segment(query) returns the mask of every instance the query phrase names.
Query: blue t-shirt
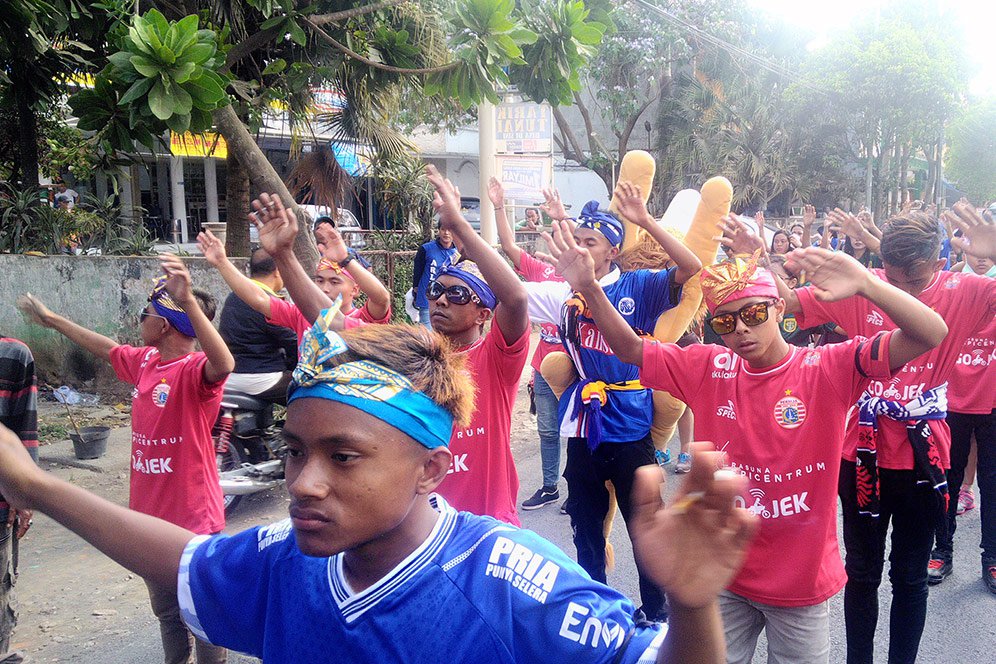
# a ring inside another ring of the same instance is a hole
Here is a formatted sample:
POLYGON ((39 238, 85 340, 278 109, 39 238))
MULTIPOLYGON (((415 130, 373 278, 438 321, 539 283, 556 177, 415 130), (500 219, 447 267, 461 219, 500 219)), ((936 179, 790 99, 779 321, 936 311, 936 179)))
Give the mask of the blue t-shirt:
POLYGON ((634 625, 632 602, 616 591, 594 581, 559 549, 537 535, 493 519, 453 510, 440 496, 432 496, 433 505, 441 514, 428 539, 380 581, 359 593, 352 592, 343 573, 341 554, 327 558, 306 557, 297 547, 290 520, 251 529, 235 536, 197 537, 188 544, 181 561, 177 591, 184 621, 199 638, 264 659, 267 664, 342 662, 403 662, 407 664, 449 662, 598 662, 653 663, 667 628, 660 625, 634 625))
POLYGON ((445 249, 437 240, 425 243, 421 247, 421 252, 424 257, 423 269, 416 289, 415 300, 416 307, 426 309, 429 305, 426 293, 429 283, 436 278, 439 271, 453 262, 458 254, 458 249, 454 246, 445 249))
MULTIPOLYGON (((581 314, 577 322, 578 345, 566 334, 565 321, 560 324, 561 339, 567 352, 571 357, 582 381, 566 391, 560 401, 561 434, 572 437, 587 437, 587 422, 583 414, 576 422, 570 418, 580 397, 578 386, 585 380, 619 383, 639 380, 639 367, 621 361, 614 354, 592 318, 581 314)), ((602 288, 608 299, 630 326, 639 332, 652 334, 659 316, 679 302, 681 290, 672 280, 676 268, 661 271, 641 270, 620 273, 618 279, 602 288)), ((607 394, 607 402, 601 406, 602 426, 602 442, 630 442, 642 439, 649 433, 653 416, 652 391, 648 389, 634 390, 610 390, 607 394)))

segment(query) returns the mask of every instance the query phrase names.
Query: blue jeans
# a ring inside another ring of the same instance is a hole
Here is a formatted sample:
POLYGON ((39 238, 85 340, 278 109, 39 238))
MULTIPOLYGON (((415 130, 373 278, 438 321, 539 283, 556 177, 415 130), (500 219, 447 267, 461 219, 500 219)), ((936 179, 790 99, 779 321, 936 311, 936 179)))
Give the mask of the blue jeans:
POLYGON ((534 397, 537 425, 540 443, 543 483, 544 487, 553 487, 557 486, 560 474, 561 440, 559 432, 558 409, 558 399, 538 370, 534 375, 534 397))
POLYGON ((431 330, 430 312, 428 307, 423 308, 419 306, 418 310, 419 314, 419 323, 431 330))

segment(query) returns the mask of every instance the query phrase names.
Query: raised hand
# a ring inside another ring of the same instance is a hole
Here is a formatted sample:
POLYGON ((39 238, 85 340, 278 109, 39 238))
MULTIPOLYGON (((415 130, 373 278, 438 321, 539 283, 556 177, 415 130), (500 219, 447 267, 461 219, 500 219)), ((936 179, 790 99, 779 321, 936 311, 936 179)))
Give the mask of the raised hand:
POLYGON ((828 218, 832 225, 831 228, 837 228, 853 239, 861 239, 866 228, 859 218, 839 208, 835 208, 832 212, 829 213, 828 218))
POLYGON ((461 213, 460 196, 459 190, 448 178, 444 178, 434 166, 430 165, 426 167, 426 174, 435 191, 433 197, 433 207, 440 217, 440 227, 452 231, 459 225, 468 223, 461 213))
POLYGON ((500 208, 504 206, 505 198, 504 188, 502 183, 494 177, 489 178, 488 191, 489 199, 496 208, 500 208))
POLYGON ((657 222, 649 213, 644 201, 641 188, 637 185, 624 181, 619 181, 614 191, 613 196, 619 215, 634 224, 641 228, 646 228, 657 222))
POLYGON ((160 264, 167 278, 165 284, 166 290, 175 302, 186 308, 193 300, 193 295, 189 271, 181 259, 173 254, 160 255, 160 264))
POLYGON ((540 204, 540 210, 546 214, 554 221, 559 221, 567 219, 568 215, 560 197, 559 191, 555 189, 543 189, 542 193, 546 202, 540 204))
POLYGON ((671 506, 665 507, 660 497, 664 476, 658 467, 644 467, 637 470, 632 497, 633 517, 630 529, 635 554, 646 574, 667 593, 669 603, 687 609, 703 608, 711 604, 739 570, 757 525, 757 519, 745 510, 734 506, 734 500, 746 487, 746 479, 730 470, 723 470, 723 453, 713 451, 712 443, 692 443, 692 467, 671 506))
POLYGON ((255 211, 249 215, 249 220, 258 228, 260 244, 272 257, 285 252, 292 252, 295 239, 298 232, 298 224, 297 219, 292 210, 284 207, 283 203, 278 195, 263 193, 251 203, 255 211))
POLYGON ((223 264, 227 259, 227 257, 224 245, 210 230, 205 230, 198 234, 197 239, 198 246, 201 252, 209 264, 216 268, 223 264))
POLYGON ((315 231, 315 236, 318 243, 318 249, 322 256, 337 263, 344 261, 348 256, 348 249, 340 232, 328 224, 321 224, 315 231))
POLYGON ((996 262, 996 224, 990 214, 983 216, 969 203, 965 201, 959 201, 952 209, 944 213, 944 217, 955 227, 963 232, 961 237, 952 237, 951 244, 965 253, 978 258, 988 258, 996 262))
POLYGON ((792 251, 786 255, 786 266, 791 272, 797 274, 804 269, 814 289, 814 295, 818 300, 827 302, 840 300, 863 292, 872 275, 852 257, 842 252, 836 252, 820 248, 809 247, 792 251))
POLYGON ((815 223, 817 217, 816 208, 812 205, 808 204, 804 206, 803 219, 802 221, 803 225, 811 228, 815 223))
POLYGON ((573 228, 567 222, 559 221, 553 223, 553 234, 550 245, 552 250, 557 257, 557 273, 563 277, 576 292, 597 284, 594 267, 594 262, 588 250, 578 245, 573 238, 573 228))
POLYGON ((719 242, 730 249, 733 254, 752 254, 760 248, 762 255, 768 252, 763 238, 735 215, 731 214, 723 217, 720 221, 723 234, 712 239, 719 242))
POLYGON ((51 322, 52 312, 35 296, 28 291, 17 298, 16 303, 16 307, 33 323, 46 327, 51 327, 51 322))

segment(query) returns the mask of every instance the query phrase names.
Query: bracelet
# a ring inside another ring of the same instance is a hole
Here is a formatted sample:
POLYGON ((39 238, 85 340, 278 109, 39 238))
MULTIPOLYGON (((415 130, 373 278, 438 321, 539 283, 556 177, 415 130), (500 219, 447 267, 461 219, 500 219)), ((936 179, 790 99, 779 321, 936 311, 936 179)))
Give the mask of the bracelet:
POLYGON ((347 257, 343 260, 338 263, 340 267, 341 268, 345 268, 348 264, 354 260, 354 256, 351 254, 347 254, 347 257))

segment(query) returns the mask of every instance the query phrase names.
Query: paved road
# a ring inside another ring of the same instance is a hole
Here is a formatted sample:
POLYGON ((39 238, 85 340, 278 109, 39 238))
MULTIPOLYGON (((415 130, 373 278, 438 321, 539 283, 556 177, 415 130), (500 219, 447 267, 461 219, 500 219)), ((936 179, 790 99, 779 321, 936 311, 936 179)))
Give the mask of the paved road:
MULTIPOLYGON (((40 662, 66 661, 135 664, 163 661, 158 629, 147 606, 142 584, 113 563, 103 560, 94 550, 42 517, 36 517, 36 527, 48 530, 45 549, 21 563, 22 619, 14 639, 40 662), (66 625, 47 625, 44 613, 54 611, 49 598, 39 597, 30 589, 42 587, 71 599, 78 608, 76 631, 66 635, 66 625), (99 617, 120 608, 120 620, 113 615, 99 617), (94 621, 106 626, 97 630, 94 621), (46 635, 58 633, 56 640, 46 635)), ((970 663, 994 661, 993 650, 996 645, 996 598, 985 591, 979 576, 978 541, 981 533, 977 509, 961 518, 957 535, 955 572, 944 584, 931 590, 926 628, 920 651, 920 662, 970 663)), ((119 502, 125 499, 120 487, 127 484, 127 429, 115 430, 107 457, 93 464, 101 473, 62 465, 58 474, 85 484, 97 476, 106 480, 95 489, 106 492, 119 502), (107 479, 113 481, 119 490, 107 490, 107 479)), ((528 416, 524 388, 521 392, 513 429, 513 449, 521 479, 520 499, 527 497, 540 485, 540 462, 533 420, 528 416)), ((285 517, 287 500, 282 488, 247 498, 229 524, 229 533, 285 517)), ((569 553, 573 553, 568 519, 553 505, 521 514, 524 526, 541 534, 569 553)), ((628 539, 620 516, 612 538, 617 554, 617 568, 608 581, 633 598, 638 595, 635 571, 628 539)), ((842 595, 831 600, 831 662, 844 662, 842 595)), ((884 634, 890 600, 887 581, 880 592, 881 616, 876 657, 886 662, 887 640, 884 634)), ((68 455, 65 448, 54 447, 42 454, 50 459, 68 455)), ((766 662, 763 637, 755 662, 766 662)), ((256 662, 251 658, 232 654, 230 662, 256 662)), ((672 490, 676 484, 676 476, 670 475, 672 490)))

